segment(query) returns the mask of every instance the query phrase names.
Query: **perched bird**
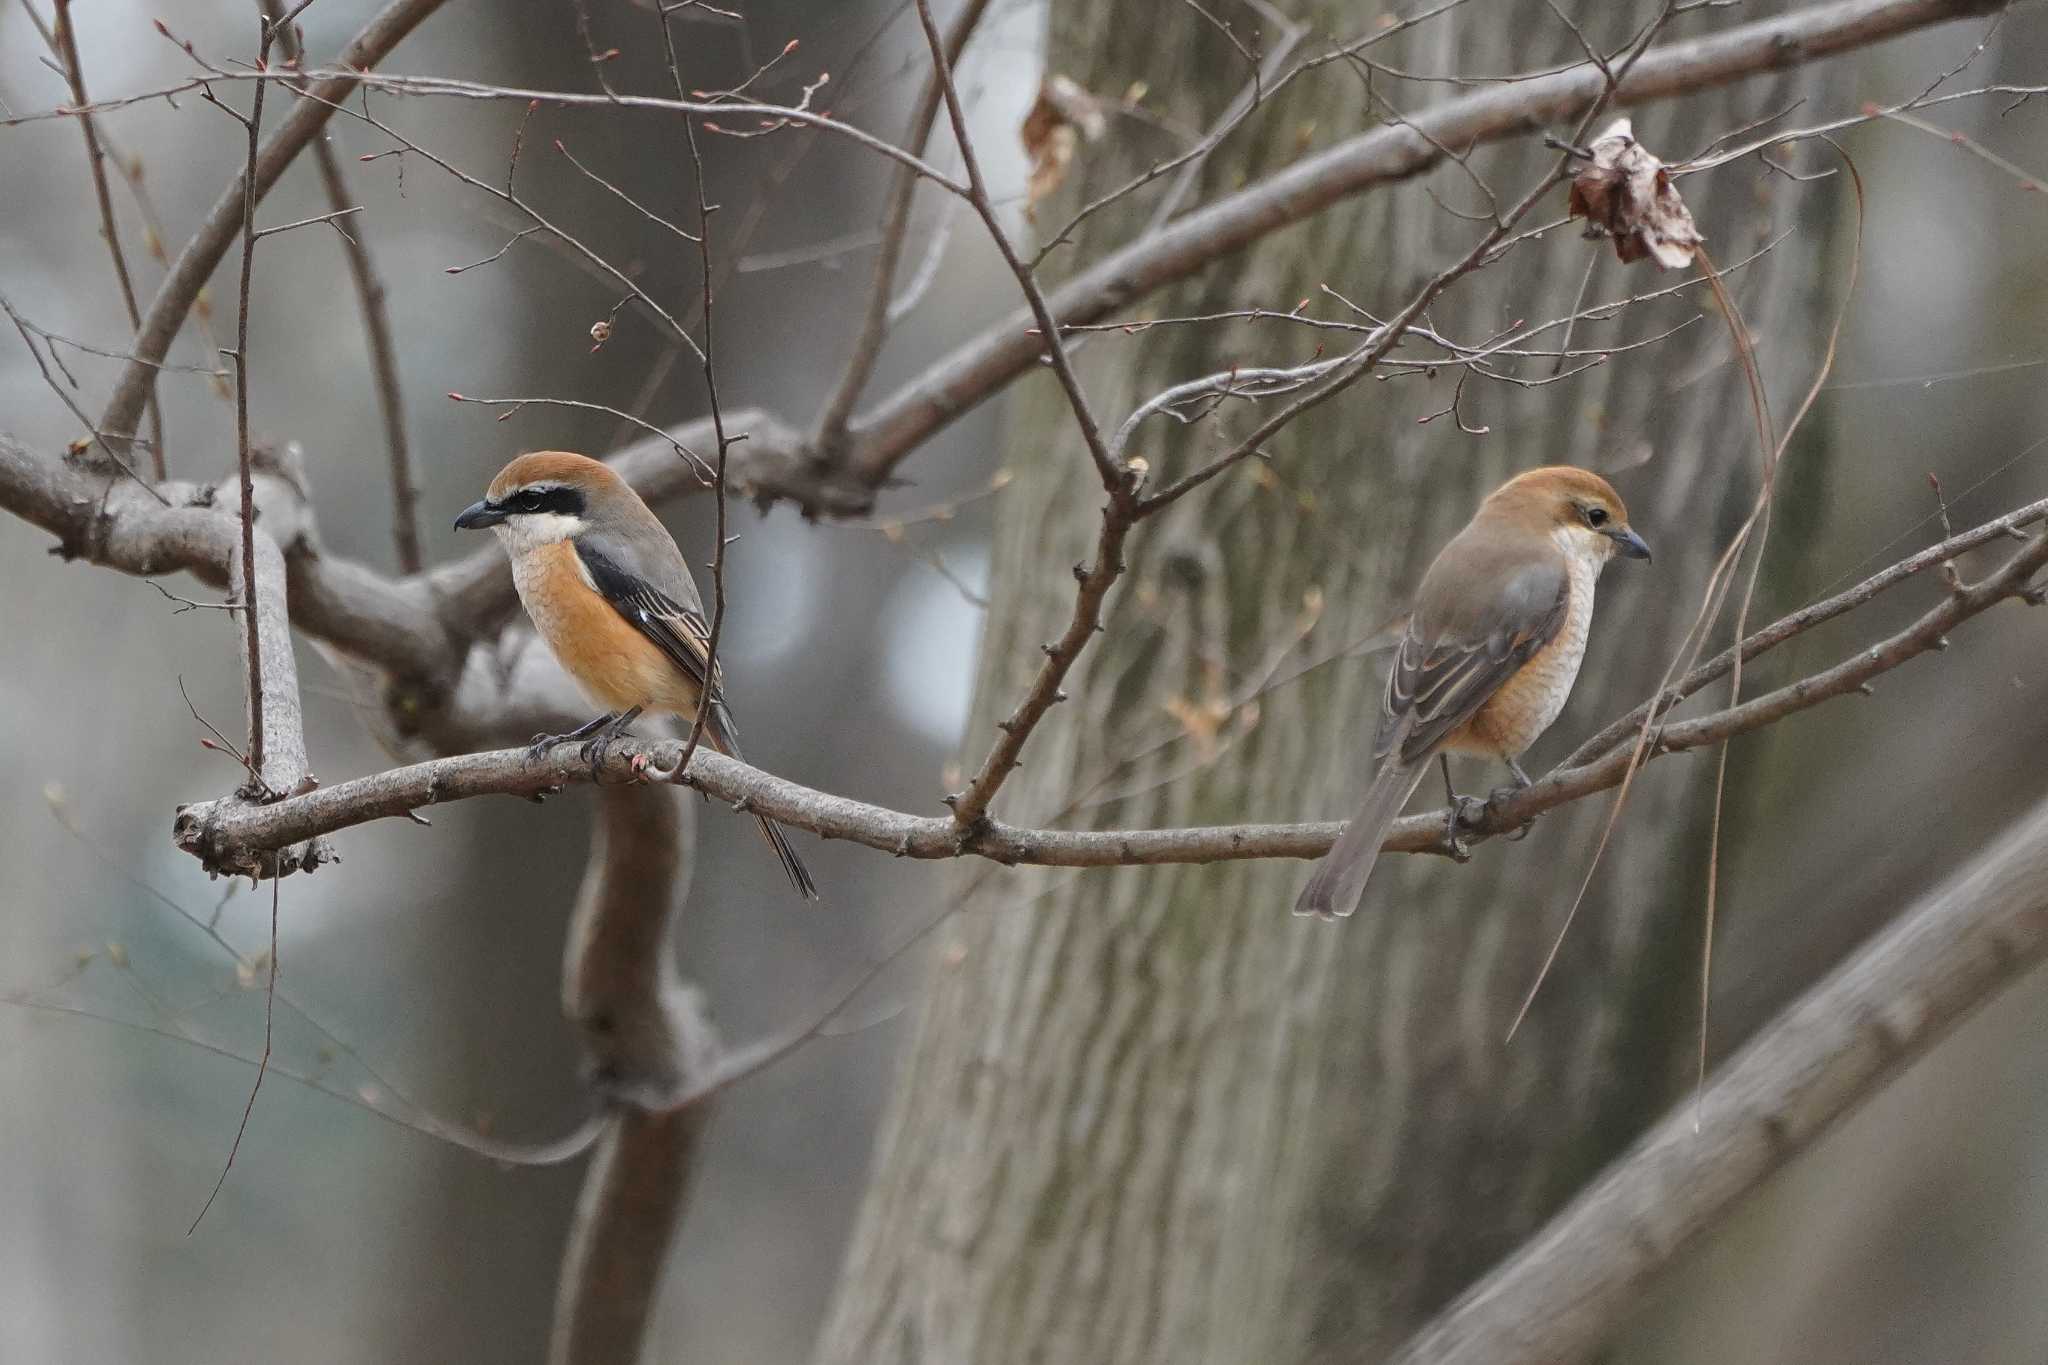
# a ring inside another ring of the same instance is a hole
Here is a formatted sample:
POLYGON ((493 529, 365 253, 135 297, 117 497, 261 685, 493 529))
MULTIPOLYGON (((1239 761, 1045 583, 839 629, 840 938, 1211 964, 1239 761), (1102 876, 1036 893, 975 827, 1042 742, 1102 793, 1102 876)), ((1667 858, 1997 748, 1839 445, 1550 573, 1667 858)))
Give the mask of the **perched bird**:
POLYGON ((1648 560, 1650 550, 1630 526, 1625 505, 1607 481, 1585 469, 1553 465, 1519 474, 1489 496, 1470 521, 1440 552, 1424 576, 1387 681, 1373 752, 1374 778, 1354 817, 1300 895, 1295 913, 1334 919, 1354 912, 1386 834, 1435 756, 1442 763, 1453 839, 1462 800, 1450 787, 1448 752, 1480 754, 1505 760, 1519 788, 1531 783, 1517 759, 1562 712, 1583 658, 1599 572, 1616 555, 1648 560))
MULTIPOLYGON (((720 752, 740 758, 735 722, 726 701, 722 667, 706 682, 710 634, 698 591, 676 542, 639 496, 609 466, 577 454, 547 450, 515 457, 493 480, 484 499, 467 507, 453 522, 457 529, 493 528, 509 554, 518 597, 564 668, 604 713, 568 735, 535 737, 534 754, 556 743, 581 739, 592 762, 643 712, 671 713, 693 722, 707 689, 711 699, 702 737, 720 752)), ((817 888, 780 827, 763 816, 758 822, 791 882, 805 899, 817 899, 817 888)))

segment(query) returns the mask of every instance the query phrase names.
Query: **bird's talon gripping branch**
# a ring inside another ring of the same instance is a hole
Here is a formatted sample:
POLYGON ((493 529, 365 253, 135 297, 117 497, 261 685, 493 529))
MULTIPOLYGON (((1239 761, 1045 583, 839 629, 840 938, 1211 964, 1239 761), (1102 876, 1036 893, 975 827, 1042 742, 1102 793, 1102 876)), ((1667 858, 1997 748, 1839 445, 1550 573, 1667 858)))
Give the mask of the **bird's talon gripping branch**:
POLYGON ((1456 796, 1446 811, 1443 850, 1454 861, 1461 864, 1471 861, 1470 845, 1463 836, 1464 826, 1478 818, 1473 809, 1483 815, 1485 804, 1469 797, 1456 796))
POLYGON ((529 765, 540 762, 555 745, 586 738, 617 719, 616 713, 606 712, 572 731, 559 734, 538 733, 532 737, 526 751, 525 762, 529 765))
POLYGON ((1468 525, 1438 554, 1424 578, 1387 682, 1373 754, 1376 773, 1360 808, 1300 894, 1295 913, 1330 919, 1353 913, 1388 832, 1434 757, 1441 760, 1448 800, 1445 839, 1454 858, 1464 853, 1460 829, 1467 808, 1450 785, 1447 751, 1485 754, 1505 761, 1518 784, 1489 798, 1488 808, 1532 781, 1516 760, 1561 712, 1579 667, 1591 618, 1595 580, 1606 563, 1617 556, 1648 560, 1649 548, 1629 525, 1626 509, 1611 485, 1588 471, 1562 466, 1531 470, 1509 481, 1487 499, 1468 525))
MULTIPOLYGON (((672 715, 696 724, 706 746, 739 759, 736 729, 715 650, 716 634, 679 547, 644 502, 610 467, 571 452, 543 451, 520 456, 501 470, 484 497, 455 518, 456 529, 492 529, 511 556, 515 589, 538 631, 569 675, 598 703, 625 710, 600 717, 565 739, 589 737, 580 753, 596 779, 612 746, 643 711, 672 715)), ((817 888, 781 828, 763 817, 759 825, 793 886, 806 900, 817 900, 817 888)), ((631 777, 637 781, 645 770, 636 763, 631 777)))

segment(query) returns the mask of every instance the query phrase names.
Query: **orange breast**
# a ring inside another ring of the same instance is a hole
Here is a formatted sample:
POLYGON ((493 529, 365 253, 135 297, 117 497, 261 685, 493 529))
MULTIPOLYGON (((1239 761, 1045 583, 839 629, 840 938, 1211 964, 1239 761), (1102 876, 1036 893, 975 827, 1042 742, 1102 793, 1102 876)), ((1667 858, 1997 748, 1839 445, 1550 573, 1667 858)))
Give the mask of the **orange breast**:
POLYGON ((657 712, 670 712, 693 718, 700 693, 696 684, 656 645, 637 630, 585 581, 572 544, 565 541, 534 548, 514 559, 514 581, 522 602, 538 631, 566 670, 601 709, 619 711, 638 706, 657 712))
POLYGON ((1598 564, 1572 561, 1570 595, 1566 616, 1556 636, 1507 680, 1470 720, 1449 736, 1444 747, 1453 751, 1514 758, 1525 752, 1556 719, 1566 705, 1582 661, 1589 631, 1598 564))

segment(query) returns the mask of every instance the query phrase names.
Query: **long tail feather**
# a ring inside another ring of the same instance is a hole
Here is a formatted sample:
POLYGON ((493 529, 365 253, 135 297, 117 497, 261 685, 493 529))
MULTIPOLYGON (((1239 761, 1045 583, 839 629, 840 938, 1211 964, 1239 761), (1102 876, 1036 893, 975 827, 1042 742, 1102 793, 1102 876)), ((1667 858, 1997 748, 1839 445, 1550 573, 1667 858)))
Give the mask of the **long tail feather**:
POLYGON ((806 901, 816 901, 820 899, 819 891, 807 869, 789 842, 786 833, 779 825, 765 817, 761 817, 758 824, 781 864, 790 882, 806 901))
POLYGON ((1327 920, 1349 916, 1356 909, 1389 827, 1400 814, 1428 766, 1428 759, 1407 766, 1391 760, 1383 764, 1351 821, 1330 852, 1319 865, 1297 902, 1293 913, 1327 920))
MULTIPOLYGON (((818 888, 804 864, 789 842, 786 832, 770 818, 756 817, 761 830, 774 852, 791 884, 806 901, 820 900, 818 888)), ((716 750, 736 759, 741 758, 735 727, 730 712, 721 700, 714 704, 704 736, 716 750)))

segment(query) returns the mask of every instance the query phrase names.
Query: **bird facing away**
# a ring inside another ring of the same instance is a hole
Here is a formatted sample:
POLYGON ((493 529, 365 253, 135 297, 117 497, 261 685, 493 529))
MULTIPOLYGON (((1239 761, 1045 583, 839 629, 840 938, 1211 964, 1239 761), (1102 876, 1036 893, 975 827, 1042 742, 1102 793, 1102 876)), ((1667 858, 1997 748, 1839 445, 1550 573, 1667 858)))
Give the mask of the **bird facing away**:
POLYGON ((1356 814, 1301 894, 1294 911, 1330 920, 1354 912, 1386 835, 1434 757, 1442 761, 1453 837, 1462 801, 1450 788, 1448 752, 1496 756, 1507 763, 1519 788, 1531 782, 1517 760, 1561 713, 1583 660, 1599 572, 1616 555, 1648 560, 1649 548, 1630 527, 1625 506, 1606 480, 1584 469, 1553 465, 1519 474, 1489 496, 1470 521, 1438 554, 1423 578, 1388 677, 1373 750, 1374 776, 1356 814))
MULTIPOLYGON (((643 712, 671 713, 693 723, 707 689, 711 699, 702 737, 721 753, 740 758, 735 722, 726 701, 722 667, 706 683, 710 633, 697 588, 676 542, 639 496, 609 466, 578 454, 545 450, 515 457, 493 480, 484 499, 469 506, 454 520, 456 529, 492 528, 508 552, 519 597, 540 634, 573 679, 604 713, 568 735, 535 737, 535 755, 557 742, 586 739, 585 756, 592 761, 643 712)), ((817 888, 780 826, 762 816, 758 822, 792 884, 805 899, 817 900, 817 888)))

